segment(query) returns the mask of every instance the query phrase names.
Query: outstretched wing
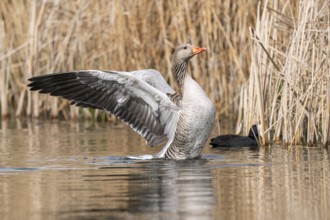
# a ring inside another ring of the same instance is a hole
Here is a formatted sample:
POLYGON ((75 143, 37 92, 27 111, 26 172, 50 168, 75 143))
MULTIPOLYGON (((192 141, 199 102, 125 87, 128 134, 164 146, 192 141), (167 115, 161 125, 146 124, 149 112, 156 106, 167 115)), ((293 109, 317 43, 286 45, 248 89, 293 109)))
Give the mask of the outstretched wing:
POLYGON ((160 72, 154 69, 148 69, 144 70, 138 70, 130 72, 131 74, 136 76, 138 78, 146 82, 157 89, 165 94, 174 94, 175 92, 172 87, 170 87, 164 79, 160 72))
POLYGON ((103 109, 112 113, 125 122, 144 138, 150 146, 158 145, 166 141, 173 138, 179 116, 179 107, 169 99, 166 93, 174 93, 174 90, 167 84, 158 71, 152 70, 143 70, 131 72, 101 71, 93 70, 82 71, 63 73, 58 73, 34 77, 28 80, 33 81, 28 85, 32 91, 37 90, 41 93, 48 93, 53 96, 59 96, 69 100, 74 104, 78 106, 103 109))

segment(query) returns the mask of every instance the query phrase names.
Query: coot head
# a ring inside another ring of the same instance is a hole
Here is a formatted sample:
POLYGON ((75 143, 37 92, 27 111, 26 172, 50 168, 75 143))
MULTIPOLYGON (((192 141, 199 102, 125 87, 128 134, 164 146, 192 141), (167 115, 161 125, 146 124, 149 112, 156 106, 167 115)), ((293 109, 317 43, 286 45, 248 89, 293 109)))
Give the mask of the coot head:
POLYGON ((253 124, 249 131, 248 137, 249 137, 253 139, 258 139, 260 137, 260 133, 261 129, 260 130, 260 125, 258 125, 254 124, 254 126, 253 124))

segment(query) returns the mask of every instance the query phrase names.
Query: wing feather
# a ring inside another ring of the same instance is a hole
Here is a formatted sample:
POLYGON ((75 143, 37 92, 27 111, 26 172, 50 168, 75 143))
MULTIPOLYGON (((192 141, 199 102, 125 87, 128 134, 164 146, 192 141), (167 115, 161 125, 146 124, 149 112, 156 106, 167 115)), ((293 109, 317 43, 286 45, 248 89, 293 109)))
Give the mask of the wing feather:
POLYGON ((48 93, 53 96, 60 96, 71 101, 72 105, 91 108, 103 109, 112 113, 125 122, 145 139, 150 146, 157 145, 173 139, 179 115, 180 108, 166 95, 175 93, 174 91, 161 76, 159 72, 155 70, 142 70, 130 72, 102 71, 92 70, 52 74, 34 77, 28 80, 33 81, 28 85, 32 91, 38 90, 42 93, 48 93))

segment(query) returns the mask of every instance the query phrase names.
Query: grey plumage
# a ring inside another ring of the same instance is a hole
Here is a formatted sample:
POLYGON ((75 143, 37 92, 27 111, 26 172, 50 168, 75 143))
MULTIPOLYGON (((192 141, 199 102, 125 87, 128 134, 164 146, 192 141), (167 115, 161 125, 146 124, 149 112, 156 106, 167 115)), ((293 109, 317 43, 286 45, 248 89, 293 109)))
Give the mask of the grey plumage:
POLYGON ((144 138, 150 146, 160 145, 166 141, 168 133, 165 130, 166 124, 174 123, 176 114, 179 109, 173 103, 165 106, 160 101, 170 103, 170 99, 164 100, 167 96, 164 93, 173 93, 174 91, 165 81, 158 78, 158 72, 154 70, 137 71, 132 73, 108 71, 87 70, 89 71, 81 71, 65 73, 59 73, 34 77, 30 79, 31 83, 29 85, 32 91, 39 90, 40 93, 48 93, 53 96, 60 96, 71 101, 71 104, 78 106, 101 109, 108 111, 116 115, 120 119, 125 122, 144 138), (161 119, 161 114, 166 114, 162 111, 174 112, 172 118, 161 119), (159 89, 152 92, 144 92, 151 87, 159 89), (162 98, 159 95, 160 91, 164 91, 162 98), (139 86, 131 86, 131 85, 142 84, 139 86), (159 99, 153 99, 158 95, 159 99), (139 93, 144 95, 139 96, 139 93), (141 78, 145 80, 138 80, 141 78))
POLYGON ((153 156, 149 155, 145 155, 137 158, 144 159, 158 157, 164 157, 178 159, 194 158, 199 156, 213 125, 215 109, 212 103, 205 94, 198 84, 191 78, 187 72, 188 62, 190 58, 206 50, 202 48, 193 47, 187 43, 178 47, 173 56, 173 70, 180 92, 176 93, 166 82, 158 71, 152 69, 132 71, 133 72, 88 70, 63 73, 58 73, 34 77, 30 79, 31 83, 29 85, 31 91, 39 90, 40 93, 47 93, 53 96, 59 96, 64 98, 70 100, 72 105, 91 108, 102 109, 112 113, 127 124, 145 139, 150 146, 158 145, 166 143, 163 149, 157 154, 153 156))

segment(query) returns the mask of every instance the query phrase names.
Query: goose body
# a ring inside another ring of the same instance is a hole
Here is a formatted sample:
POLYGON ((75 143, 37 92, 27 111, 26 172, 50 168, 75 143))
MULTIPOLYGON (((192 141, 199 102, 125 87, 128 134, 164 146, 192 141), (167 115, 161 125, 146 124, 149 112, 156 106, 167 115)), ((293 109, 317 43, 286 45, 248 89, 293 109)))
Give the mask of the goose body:
POLYGON ((213 127, 215 116, 215 109, 213 104, 204 92, 202 88, 188 75, 185 80, 184 87, 183 91, 184 91, 181 104, 181 110, 174 139, 169 148, 166 152, 166 157, 171 158, 180 159, 195 158, 199 156, 202 150, 213 127))
POLYGON ((145 139, 149 146, 159 145, 164 144, 163 149, 155 155, 146 155, 131 157, 137 159, 167 158, 172 159, 186 159, 199 157, 213 126, 215 118, 215 109, 213 104, 199 85, 190 75, 187 70, 188 66, 188 61, 195 55, 203 52, 206 49, 191 46, 187 43, 178 47, 173 56, 173 72, 180 90, 176 92, 168 85, 160 73, 156 70, 151 69, 132 71, 133 72, 89 70, 50 74, 31 78, 29 86, 32 91, 37 90, 41 93, 47 93, 53 96, 60 96, 71 101, 73 105, 84 107, 102 109, 115 115, 127 124, 145 139))

